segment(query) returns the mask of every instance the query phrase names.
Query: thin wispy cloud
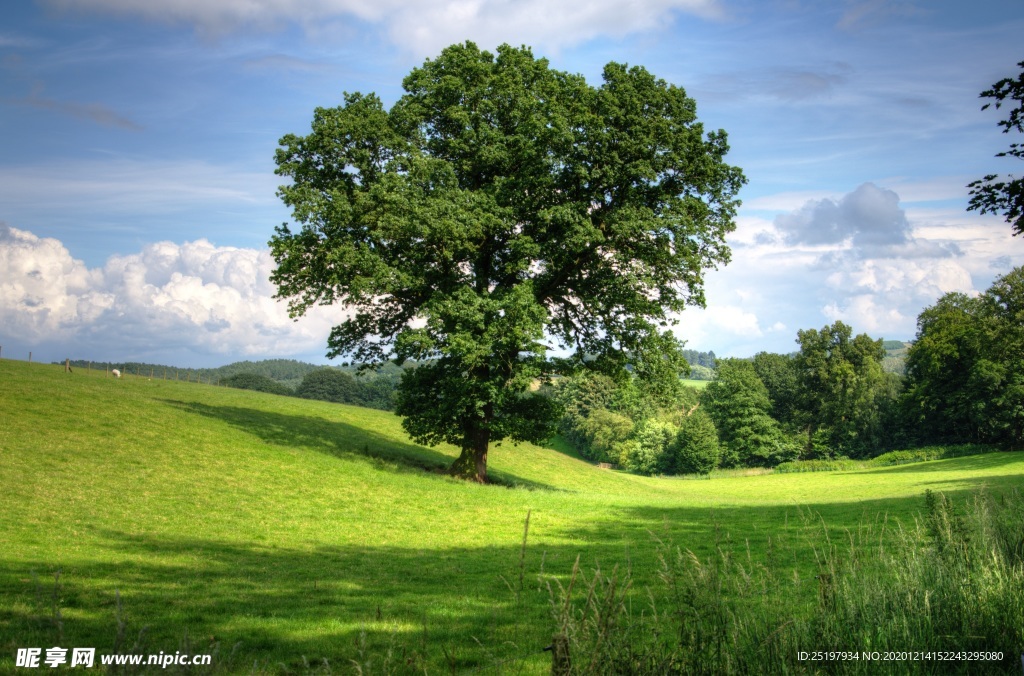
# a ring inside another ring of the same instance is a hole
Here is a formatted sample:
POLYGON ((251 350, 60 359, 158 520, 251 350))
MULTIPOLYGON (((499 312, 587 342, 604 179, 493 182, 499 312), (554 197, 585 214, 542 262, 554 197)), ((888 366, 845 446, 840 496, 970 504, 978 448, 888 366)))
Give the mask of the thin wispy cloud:
POLYGON ((3 101, 9 104, 26 106, 42 110, 51 111, 68 116, 93 122, 100 125, 119 128, 134 131, 140 131, 144 128, 137 123, 102 104, 58 100, 49 98, 43 95, 43 86, 36 84, 28 96, 21 98, 8 98, 3 101))
POLYGON ((698 82, 695 89, 701 92, 702 98, 724 101, 738 101, 754 99, 773 99, 783 102, 801 102, 827 100, 847 83, 852 68, 846 63, 833 63, 820 68, 810 65, 767 68, 752 68, 734 72, 717 73, 698 82))
POLYGON ((844 30, 856 30, 870 27, 893 20, 903 19, 920 15, 926 11, 916 3, 908 0, 847 0, 847 6, 837 23, 837 27, 844 30))
POLYGON ((300 58, 284 54, 269 54, 261 56, 249 58, 244 61, 245 68, 252 70, 262 70, 293 71, 315 73, 329 71, 334 67, 324 62, 300 58))
POLYGON ((279 179, 269 171, 261 172, 196 160, 160 161, 112 157, 92 160, 79 160, 60 163, 46 163, 15 167, 0 167, 0 201, 11 207, 27 208, 34 204, 44 204, 49 208, 59 206, 107 210, 119 213, 153 214, 174 212, 183 208, 217 204, 224 208, 257 204, 278 205, 275 193, 279 179))
POLYGON ((9 33, 0 33, 0 48, 27 48, 36 47, 45 43, 37 38, 9 33))
POLYGON ((225 0, 218 2, 203 0, 168 0, 164 2, 147 2, 140 0, 48 0, 49 5, 68 10, 116 14, 161 21, 187 23, 206 33, 220 34, 254 29, 272 30, 295 24, 313 33, 323 29, 325 23, 359 21, 379 26, 395 45, 419 55, 433 54, 445 45, 471 38, 489 47, 505 41, 530 44, 556 50, 581 43, 602 35, 621 36, 659 28, 671 23, 677 13, 719 20, 725 13, 718 0, 639 0, 628 3, 611 0, 576 3, 565 0, 469 0, 225 0))

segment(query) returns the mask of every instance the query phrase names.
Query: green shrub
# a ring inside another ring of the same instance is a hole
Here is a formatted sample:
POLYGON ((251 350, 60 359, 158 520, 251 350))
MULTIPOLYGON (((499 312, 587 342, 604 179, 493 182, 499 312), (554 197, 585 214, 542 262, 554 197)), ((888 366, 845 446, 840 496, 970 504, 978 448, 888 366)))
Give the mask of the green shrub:
POLYGON ((602 409, 607 410, 614 406, 618 393, 618 385, 609 377, 598 373, 585 372, 575 376, 563 378, 557 381, 555 398, 561 405, 563 412, 559 425, 560 432, 584 457, 591 458, 592 454, 588 443, 586 425, 591 413, 602 409))
POLYGON ((774 470, 779 473, 794 473, 828 471, 836 471, 857 469, 862 466, 862 463, 843 457, 820 460, 802 460, 785 462, 778 465, 774 470))
POLYGON ((395 379, 390 376, 373 375, 356 377, 342 370, 331 368, 323 368, 306 374, 295 393, 299 397, 387 410, 392 410, 394 406, 396 386, 395 379))
POLYGON ((251 390, 275 394, 289 396, 295 394, 292 390, 271 379, 266 376, 250 373, 240 373, 224 379, 220 381, 221 385, 235 388, 251 390))
POLYGON ((691 364, 689 377, 693 380, 712 381, 715 377, 715 371, 711 368, 697 364, 691 364))
POLYGON ((694 474, 707 475, 718 466, 720 455, 718 436, 713 422, 706 412, 698 408, 682 420, 679 431, 671 445, 670 450, 674 472, 680 474, 694 474))
POLYGON ((914 449, 892 451, 878 456, 868 461, 869 466, 889 466, 928 461, 953 458, 992 452, 994 447, 978 444, 962 444, 960 445, 938 446, 923 447, 914 449))
POLYGON ((667 473, 671 468, 671 457, 668 451, 669 445, 673 443, 678 432, 677 428, 671 423, 654 419, 648 419, 638 425, 629 443, 622 445, 623 450, 620 462, 628 469, 637 473, 648 475, 667 473))
POLYGON ((613 449, 628 438, 632 432, 634 425, 632 420, 626 416, 604 409, 595 409, 582 423, 582 429, 586 448, 588 452, 586 457, 598 462, 619 462, 619 458, 613 449))

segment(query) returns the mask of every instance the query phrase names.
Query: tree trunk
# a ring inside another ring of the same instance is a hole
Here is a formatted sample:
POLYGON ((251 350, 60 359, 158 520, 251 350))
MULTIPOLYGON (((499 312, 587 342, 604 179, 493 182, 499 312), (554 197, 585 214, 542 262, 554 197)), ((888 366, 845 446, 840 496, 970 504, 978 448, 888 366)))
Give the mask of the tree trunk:
POLYGON ((451 466, 449 472, 452 476, 480 483, 488 483, 486 464, 490 433, 486 425, 481 426, 467 432, 461 453, 451 466))

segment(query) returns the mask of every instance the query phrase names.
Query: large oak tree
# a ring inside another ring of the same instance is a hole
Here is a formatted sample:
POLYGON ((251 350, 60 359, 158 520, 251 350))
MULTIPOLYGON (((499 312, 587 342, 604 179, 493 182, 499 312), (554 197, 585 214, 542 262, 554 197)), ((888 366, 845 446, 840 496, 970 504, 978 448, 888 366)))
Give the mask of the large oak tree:
POLYGON ((330 332, 327 354, 367 362, 416 359, 400 384, 397 409, 410 436, 422 443, 450 442, 463 449, 451 470, 456 475, 485 482, 488 444, 501 439, 541 441, 553 431, 553 400, 530 393, 530 384, 565 368, 584 367, 621 375, 628 365, 639 377, 676 379, 685 366, 678 342, 666 330, 673 312, 704 303, 704 272, 730 259, 724 236, 735 228, 736 193, 745 180, 740 170, 723 162, 729 146, 724 131, 705 133, 684 90, 654 77, 643 68, 609 63, 599 87, 589 86, 581 76, 556 71, 526 48, 500 47, 494 55, 468 43, 449 47, 404 78, 405 93, 389 111, 375 95, 346 94, 342 106, 316 109, 310 135, 282 137, 277 155, 278 174, 292 179, 278 191, 302 229, 280 226, 270 244, 278 266, 272 278, 295 318, 317 303, 342 305, 346 318, 330 332), (552 347, 566 348, 572 359, 550 358, 552 347))

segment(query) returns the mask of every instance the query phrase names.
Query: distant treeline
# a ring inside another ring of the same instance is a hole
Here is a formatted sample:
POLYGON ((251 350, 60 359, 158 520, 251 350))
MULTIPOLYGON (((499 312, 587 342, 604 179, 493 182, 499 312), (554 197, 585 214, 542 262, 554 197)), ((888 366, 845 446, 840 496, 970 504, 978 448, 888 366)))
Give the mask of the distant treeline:
POLYGON ((716 359, 713 380, 700 392, 669 382, 645 382, 637 377, 621 382, 591 371, 558 380, 551 392, 563 409, 560 430, 584 457, 645 474, 706 474, 717 467, 772 467, 797 460, 828 463, 845 459, 869 459, 897 449, 914 449, 925 445, 984 444, 1007 449, 1024 449, 1024 274, 1022 267, 998 279, 987 292, 977 297, 948 293, 918 316, 918 333, 913 344, 853 334, 851 327, 841 322, 796 332, 800 350, 791 354, 761 352, 749 359, 716 359))
MULTIPOLYGON (((710 381, 715 379, 715 370, 717 366, 717 358, 714 351, 703 352, 695 350, 685 349, 682 354, 691 368, 690 378, 696 380, 705 380, 710 381)), ((882 346, 886 353, 882 363, 883 371, 904 376, 907 351, 910 344, 897 340, 882 340, 882 346)), ((795 352, 788 356, 796 356, 795 352)))
POLYGON ((687 349, 683 351, 683 356, 690 366, 690 378, 696 380, 713 380, 716 366, 716 357, 713 351, 704 352, 687 349))
POLYGON ((384 410, 393 410, 396 389, 401 376, 402 369, 389 364, 374 371, 358 372, 350 367, 319 367, 307 372, 294 390, 266 376, 249 372, 236 374, 221 381, 222 385, 289 396, 348 404, 384 410))
POLYGON ((136 362, 112 362, 77 360, 70 361, 72 368, 103 370, 116 369, 127 375, 195 381, 288 396, 350 404, 385 410, 393 410, 395 391, 404 369, 389 362, 374 370, 359 371, 358 365, 345 364, 339 367, 318 365, 287 359, 269 359, 260 361, 239 361, 221 367, 191 369, 159 364, 136 362))

